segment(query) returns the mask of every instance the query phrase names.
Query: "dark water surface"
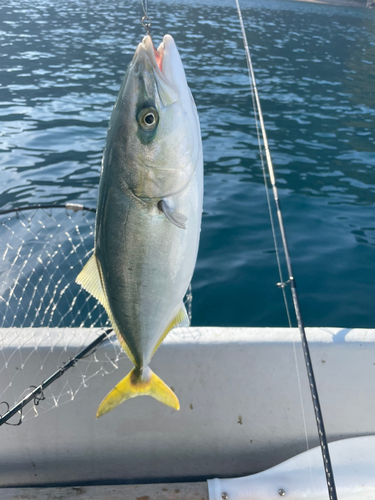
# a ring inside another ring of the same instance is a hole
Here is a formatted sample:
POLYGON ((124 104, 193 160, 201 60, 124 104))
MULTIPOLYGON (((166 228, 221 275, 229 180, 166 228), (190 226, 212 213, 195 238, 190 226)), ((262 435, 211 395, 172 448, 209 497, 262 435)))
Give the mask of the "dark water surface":
MULTIPOLYGON (((241 0, 266 124, 305 322, 311 326, 375 327, 375 11, 275 0, 257 2, 241 0)), ((36 3, 23 0, 0 5, 0 208, 43 202, 75 202, 96 206, 101 157, 109 118, 124 73, 143 34, 140 24, 140 2, 47 0, 36 3)), ((275 287, 278 276, 252 112, 244 52, 234 1, 178 2, 149 1, 155 44, 168 32, 175 37, 200 116, 205 160, 205 199, 200 251, 193 283, 193 323, 197 325, 274 326, 287 324, 281 292, 275 287)))

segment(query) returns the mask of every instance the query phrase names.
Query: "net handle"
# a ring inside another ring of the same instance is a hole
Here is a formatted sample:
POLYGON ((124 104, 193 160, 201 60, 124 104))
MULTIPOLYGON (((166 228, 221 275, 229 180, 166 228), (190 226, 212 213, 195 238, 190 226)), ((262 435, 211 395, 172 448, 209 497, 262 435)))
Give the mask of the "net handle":
POLYGON ((81 204, 71 203, 67 203, 65 204, 38 204, 26 206, 18 207, 0 211, 0 215, 4 215, 12 213, 16 213, 24 211, 40 209, 64 208, 68 210, 72 210, 75 212, 81 211, 85 211, 89 212, 96 213, 96 208, 88 207, 81 204))

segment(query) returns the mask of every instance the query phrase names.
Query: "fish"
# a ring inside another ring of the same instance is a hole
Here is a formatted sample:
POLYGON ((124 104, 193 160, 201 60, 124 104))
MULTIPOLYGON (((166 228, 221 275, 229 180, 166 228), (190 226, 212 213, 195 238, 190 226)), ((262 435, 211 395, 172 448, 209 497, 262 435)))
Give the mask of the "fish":
POLYGON ((152 371, 149 365, 153 356, 169 332, 176 326, 189 326, 189 318, 183 301, 195 269, 200 237, 203 197, 203 158, 200 126, 196 106, 187 82, 182 62, 173 37, 167 34, 156 51, 149 34, 139 44, 121 85, 110 119, 103 156, 95 224, 94 252, 75 281, 103 305, 122 347, 135 366, 104 398, 97 411, 97 419, 131 397, 148 395, 177 410, 181 407, 175 392, 152 371))

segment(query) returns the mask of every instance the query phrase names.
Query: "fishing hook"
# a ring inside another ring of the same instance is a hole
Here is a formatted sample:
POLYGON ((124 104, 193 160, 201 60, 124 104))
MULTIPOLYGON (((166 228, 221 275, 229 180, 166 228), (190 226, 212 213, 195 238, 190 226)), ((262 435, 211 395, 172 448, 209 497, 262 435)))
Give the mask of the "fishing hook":
POLYGON ((144 27, 146 31, 148 36, 152 36, 150 34, 151 20, 148 15, 148 0, 141 0, 142 7, 144 14, 144 15, 141 20, 141 23, 143 27, 144 27))

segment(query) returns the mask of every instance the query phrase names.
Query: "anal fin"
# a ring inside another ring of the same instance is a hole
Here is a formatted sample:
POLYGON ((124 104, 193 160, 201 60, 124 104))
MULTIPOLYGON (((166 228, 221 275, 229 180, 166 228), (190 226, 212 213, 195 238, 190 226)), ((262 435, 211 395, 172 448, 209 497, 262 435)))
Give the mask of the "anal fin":
POLYGON ((168 325, 159 339, 153 351, 153 355, 159 347, 167 335, 173 328, 189 326, 190 322, 184 303, 182 303, 178 312, 168 325))

